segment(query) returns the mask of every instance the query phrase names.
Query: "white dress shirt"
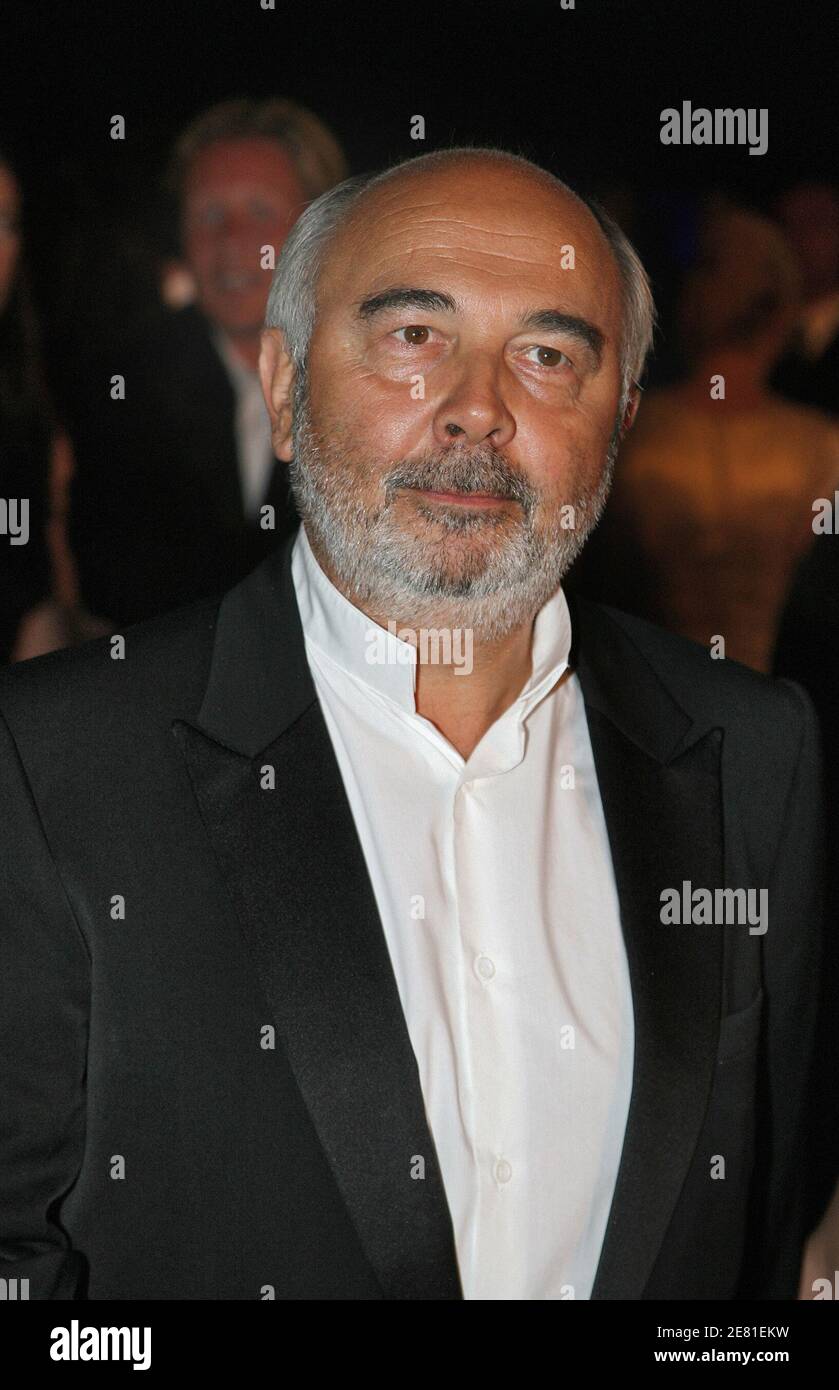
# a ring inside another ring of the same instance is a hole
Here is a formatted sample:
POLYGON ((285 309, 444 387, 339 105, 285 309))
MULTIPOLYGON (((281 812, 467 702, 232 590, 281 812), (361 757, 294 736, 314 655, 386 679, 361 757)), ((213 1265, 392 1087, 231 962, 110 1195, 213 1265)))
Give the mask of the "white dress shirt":
POLYGON ((235 353, 222 333, 214 332, 213 337, 233 387, 236 403, 234 426, 240 485, 245 516, 249 519, 257 519, 260 508, 266 497, 275 460, 271 441, 270 422, 266 411, 258 372, 250 370, 235 353))
POLYGON ((293 576, 311 672, 354 817, 386 937, 450 1210, 465 1299, 532 1300, 590 1297, 614 1189, 631 1091, 634 1044, 632 1000, 613 870, 579 681, 569 668, 570 614, 561 588, 539 611, 534 626, 531 676, 510 708, 489 729, 466 761, 430 721, 415 712, 415 648, 380 628, 341 594, 319 567, 302 526, 293 552, 293 576), (379 665, 368 661, 375 632, 391 659, 379 665))

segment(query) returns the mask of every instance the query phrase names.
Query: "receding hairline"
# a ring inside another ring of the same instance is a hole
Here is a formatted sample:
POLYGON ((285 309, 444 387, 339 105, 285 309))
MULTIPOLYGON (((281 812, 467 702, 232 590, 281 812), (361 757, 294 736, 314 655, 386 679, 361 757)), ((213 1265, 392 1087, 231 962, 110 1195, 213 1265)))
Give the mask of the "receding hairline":
POLYGON ((620 279, 620 267, 609 239, 595 214, 584 198, 548 170, 513 152, 480 147, 433 151, 385 170, 360 189, 345 215, 329 237, 324 248, 318 279, 328 269, 329 261, 369 208, 386 190, 453 170, 460 166, 467 169, 483 166, 510 168, 522 181, 528 181, 570 204, 584 215, 598 236, 620 279))

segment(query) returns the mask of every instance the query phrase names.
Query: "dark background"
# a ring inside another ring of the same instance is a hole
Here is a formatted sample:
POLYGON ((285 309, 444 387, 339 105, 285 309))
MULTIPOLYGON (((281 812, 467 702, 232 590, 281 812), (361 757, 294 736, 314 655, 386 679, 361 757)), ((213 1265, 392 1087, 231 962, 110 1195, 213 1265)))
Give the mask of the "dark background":
POLYGON ((513 149, 544 164, 581 192, 599 197, 637 246, 653 283, 660 324, 645 384, 664 385, 682 371, 671 326, 675 290, 695 254, 697 229, 708 197, 725 192, 747 207, 770 213, 778 191, 803 177, 836 178, 836 123, 833 116, 839 25, 833 0, 577 0, 573 11, 547 0, 394 0, 366 5, 339 0, 276 0, 276 10, 262 10, 259 0, 41 0, 7 0, 0 12, 0 150, 17 171, 24 193, 24 231, 29 281, 39 318, 48 383, 60 416, 69 416, 76 387, 69 364, 84 359, 90 343, 138 331, 159 302, 160 264, 178 251, 175 219, 161 192, 161 177, 173 140, 188 121, 214 103, 234 96, 288 96, 308 105, 334 129, 356 173, 454 143, 490 143, 513 149), (769 148, 763 156, 750 155, 747 146, 662 146, 660 111, 688 100, 696 106, 767 107, 769 148), (109 138, 114 114, 126 117, 126 140, 109 138), (425 142, 410 139, 411 116, 426 120, 425 142))
POLYGON ((411 114, 426 115, 427 146, 479 140, 509 144, 552 166, 574 183, 623 181, 644 186, 703 185, 711 178, 759 196, 804 173, 836 174, 835 129, 829 118, 839 35, 835 5, 781 0, 577 0, 574 11, 562 11, 559 0, 490 0, 437 3, 397 0, 384 4, 277 0, 276 11, 262 11, 257 0, 84 0, 75 4, 8 0, 2 12, 2 131, 13 141, 26 183, 43 173, 73 170, 101 194, 130 191, 132 174, 155 171, 178 127, 204 105, 234 95, 286 94, 307 103, 334 125, 358 170, 418 152, 408 133, 411 114), (659 110, 684 100, 707 106, 769 107, 770 145, 766 156, 749 156, 743 148, 661 147, 659 110), (108 117, 117 112, 127 117, 128 137, 123 146, 109 139, 108 117))
POLYGON ((79 371, 96 343, 118 348, 130 334, 151 338, 160 304, 162 266, 178 252, 176 220, 162 193, 162 174, 174 139, 189 121, 214 103, 237 96, 295 98, 327 121, 345 147, 352 173, 374 168, 453 143, 488 143, 516 150, 542 163, 583 193, 598 197, 635 243, 652 280, 660 321, 644 384, 654 387, 673 381, 683 369, 672 328, 674 298, 686 268, 695 261, 698 231, 709 199, 721 194, 770 215, 778 192, 803 178, 837 179, 835 97, 839 26, 835 0, 581 0, 569 11, 557 0, 390 0, 368 4, 339 0, 276 0, 275 10, 263 10, 257 0, 7 0, 0 9, 0 152, 17 172, 23 191, 26 270, 38 317, 46 379, 59 419, 72 420, 79 371), (768 151, 757 157, 744 146, 662 146, 660 112, 685 101, 704 107, 768 108, 768 151), (410 139, 411 117, 425 117, 426 141, 410 139), (110 139, 112 116, 126 118, 126 140, 110 139))
POLYGON ((152 0, 90 0, 78 4, 7 0, 0 18, 0 144, 18 170, 25 191, 27 241, 36 297, 52 328, 81 313, 64 281, 85 279, 92 262, 118 255, 124 267, 126 308, 149 241, 170 250, 172 233, 157 193, 157 180, 174 136, 189 118, 215 101, 238 95, 286 95, 307 104, 330 123, 346 148, 354 172, 452 143, 489 142, 515 149, 547 165, 581 191, 611 198, 635 190, 634 236, 666 298, 668 277, 691 255, 696 195, 723 188, 754 207, 768 207, 781 186, 808 175, 835 177, 836 126, 831 117, 839 28, 834 4, 699 0, 579 0, 570 12, 552 3, 392 0, 384 4, 276 0, 276 10, 261 10, 259 0, 152 0), (702 106, 768 107, 769 152, 753 157, 745 147, 665 147, 660 144, 660 110, 687 100, 702 106), (412 114, 426 117, 426 141, 411 141, 408 128, 412 114), (109 120, 116 113, 126 118, 127 140, 111 141, 109 120))

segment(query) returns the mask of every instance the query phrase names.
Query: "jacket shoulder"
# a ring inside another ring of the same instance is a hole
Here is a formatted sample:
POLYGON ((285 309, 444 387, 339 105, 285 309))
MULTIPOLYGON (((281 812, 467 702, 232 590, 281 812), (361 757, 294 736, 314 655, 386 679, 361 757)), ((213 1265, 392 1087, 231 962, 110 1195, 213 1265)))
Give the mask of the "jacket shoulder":
POLYGON ((700 721, 751 731, 769 728, 776 735, 779 727, 790 727, 790 721, 797 724, 810 715, 811 707, 809 698, 800 686, 791 681, 764 674, 727 657, 712 655, 711 649, 617 608, 578 597, 576 602, 585 641, 587 635, 599 641, 608 641, 609 628, 618 629, 623 640, 631 645, 684 710, 700 721))

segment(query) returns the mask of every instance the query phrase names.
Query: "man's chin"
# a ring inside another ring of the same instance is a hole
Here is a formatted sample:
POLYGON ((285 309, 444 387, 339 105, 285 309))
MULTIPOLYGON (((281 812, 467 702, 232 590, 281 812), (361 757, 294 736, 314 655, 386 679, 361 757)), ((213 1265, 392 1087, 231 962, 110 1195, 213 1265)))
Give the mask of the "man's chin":
POLYGON ((404 508, 395 509, 391 515, 391 535, 403 537, 407 548, 418 548, 436 556, 450 555, 455 563, 460 563, 459 558, 467 549, 476 561, 480 554, 490 558, 499 552, 521 526, 521 516, 513 514, 509 507, 479 507, 428 500, 419 495, 419 499, 404 508))
POLYGON ((503 529, 479 524, 473 528, 457 517, 450 525, 447 519, 435 517, 425 525, 421 518, 398 538, 391 536, 386 548, 390 563, 396 558, 403 572, 424 577, 427 584, 436 581, 454 593, 464 593, 467 586, 481 579, 497 566, 503 569, 504 551, 510 546, 510 539, 503 529))
POLYGON ((370 580, 428 601, 466 603, 470 601, 481 602, 513 592, 527 582, 533 568, 533 558, 530 548, 521 543, 512 545, 510 535, 490 528, 482 528, 473 532, 446 529, 437 525, 424 530, 418 527, 380 538, 371 555, 370 580))

